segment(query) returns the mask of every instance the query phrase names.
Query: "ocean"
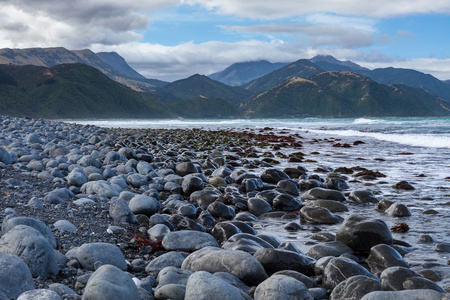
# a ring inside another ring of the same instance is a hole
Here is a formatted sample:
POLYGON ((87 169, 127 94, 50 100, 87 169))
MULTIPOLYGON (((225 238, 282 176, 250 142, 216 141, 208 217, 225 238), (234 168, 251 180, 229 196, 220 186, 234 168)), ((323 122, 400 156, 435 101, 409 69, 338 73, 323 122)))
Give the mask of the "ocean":
MULTIPOLYGON (((350 212, 338 213, 344 218, 351 213, 383 219, 390 227, 400 223, 407 223, 411 229, 406 233, 393 233, 394 238, 412 244, 415 250, 404 257, 412 266, 423 264, 424 261, 445 266, 450 258, 450 254, 434 251, 435 243, 450 242, 450 118, 368 118, 346 119, 326 119, 308 118, 306 119, 282 119, 190 120, 115 120, 75 121, 81 124, 91 124, 104 127, 185 129, 200 128, 207 130, 227 129, 232 130, 259 130, 269 126, 274 133, 287 135, 297 133, 307 141, 315 140, 314 143, 304 143, 301 152, 308 154, 309 161, 297 163, 282 162, 277 168, 300 165, 308 169, 309 174, 314 174, 318 167, 334 168, 359 166, 386 174, 386 178, 373 182, 355 180, 349 175, 350 190, 365 189, 372 191, 381 200, 389 200, 407 205, 412 215, 409 217, 395 218, 373 209, 373 205, 358 205, 347 202, 350 212), (413 191, 402 191, 394 189, 393 185, 402 180, 409 182, 416 189, 413 191), (418 243, 419 236, 427 234, 435 241, 431 243, 418 243), (351 147, 332 147, 337 143, 348 143, 351 147), (365 143, 354 146, 355 140, 365 143)), ((294 233, 285 231, 283 227, 288 220, 260 220, 254 225, 258 232, 272 234, 284 241, 290 241, 305 252, 315 243, 308 237, 313 233, 306 229, 294 233)), ((336 234, 338 225, 316 225, 321 230, 336 234)), ((297 149, 284 149, 285 153, 297 149)))

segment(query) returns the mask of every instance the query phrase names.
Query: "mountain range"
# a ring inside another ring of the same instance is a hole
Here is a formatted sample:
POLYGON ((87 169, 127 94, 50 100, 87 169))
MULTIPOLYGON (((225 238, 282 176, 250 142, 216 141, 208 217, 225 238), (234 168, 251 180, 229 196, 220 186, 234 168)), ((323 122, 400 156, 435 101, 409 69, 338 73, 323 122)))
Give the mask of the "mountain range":
POLYGON ((233 64, 222 71, 206 76, 197 74, 171 83, 146 78, 131 68, 121 56, 114 52, 95 53, 87 49, 71 51, 64 48, 34 48, 30 49, 0 49, 0 113, 9 115, 51 118, 227 118, 239 117, 262 118, 290 118, 311 116, 320 117, 450 116, 450 84, 427 74, 408 69, 389 68, 370 70, 350 61, 340 61, 331 56, 317 56, 311 59, 303 59, 290 63, 272 63, 265 61, 254 61, 233 64))

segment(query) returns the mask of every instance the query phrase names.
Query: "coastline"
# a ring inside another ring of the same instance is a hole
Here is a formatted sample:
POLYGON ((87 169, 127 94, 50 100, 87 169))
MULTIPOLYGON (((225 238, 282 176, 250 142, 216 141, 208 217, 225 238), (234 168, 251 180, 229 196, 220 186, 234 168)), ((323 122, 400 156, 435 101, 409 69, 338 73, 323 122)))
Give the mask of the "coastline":
MULTIPOLYGON (((288 242, 284 248, 311 259, 307 252, 313 247, 330 241, 312 240, 311 236, 322 231, 335 235, 346 218, 355 212, 367 219, 374 217, 381 219, 391 228, 397 223, 415 223, 407 233, 392 232, 397 251, 405 250, 404 257, 413 271, 429 270, 443 277, 435 285, 450 290, 450 271, 443 253, 434 250, 435 245, 448 243, 445 232, 440 233, 434 228, 415 228, 421 222, 435 224, 446 218, 448 210, 423 215, 428 206, 421 207, 418 201, 409 202, 408 198, 424 198, 422 191, 400 191, 392 188, 403 176, 417 188, 427 185, 426 178, 417 177, 422 170, 416 170, 411 174, 389 174, 389 157, 380 157, 376 162, 370 155, 370 144, 350 137, 325 137, 309 132, 282 131, 277 128, 246 128, 213 130, 187 129, 132 129, 104 128, 67 123, 3 117, 4 127, 0 146, 17 154, 18 162, 1 165, 3 186, 6 192, 2 205, 1 221, 6 222, 11 207, 17 215, 39 219, 51 228, 59 243, 58 250, 74 263, 74 257, 67 256, 67 251, 86 243, 105 242, 118 246, 128 263, 127 271, 142 282, 155 274, 147 270, 148 265, 166 252, 151 247, 137 247, 135 233, 146 235, 150 228, 149 219, 155 214, 162 214, 175 228, 179 214, 186 224, 185 232, 197 227, 191 221, 196 220, 221 246, 231 239, 235 225, 219 229, 213 234, 216 222, 229 224, 241 212, 249 218, 249 200, 255 198, 264 199, 275 212, 258 219, 244 219, 243 223, 252 225, 258 233, 272 233, 281 243, 288 242), (334 183, 334 190, 339 190, 346 199, 341 203, 325 203, 329 208, 343 205, 348 211, 333 211, 327 208, 328 212, 341 221, 330 225, 311 220, 299 212, 302 207, 317 207, 317 199, 302 198, 310 189, 300 189, 307 180, 315 180, 316 188, 329 181, 334 183), (158 200, 160 208, 152 213, 133 213, 142 224, 124 224, 111 217, 111 200, 116 197, 128 203, 137 195, 145 195, 158 200), (76 168, 81 168, 86 177, 92 177, 91 183, 111 180, 104 175, 106 169, 114 170, 123 185, 121 191, 111 197, 82 187, 85 183, 69 184, 68 175, 76 168), (399 204, 407 203, 412 217, 400 217, 374 210, 375 203, 360 204, 348 199, 352 191, 368 188, 380 202, 390 199, 399 204), (374 171, 374 161, 379 167, 375 170, 388 173, 386 178, 353 177, 360 171, 348 169, 359 167, 374 171), (70 190, 74 195, 54 204, 48 194, 58 188, 70 190), (257 196, 264 191, 276 191, 289 197, 274 206, 272 199, 257 196), (201 211, 214 211, 214 226, 209 229, 199 221, 201 211), (77 228, 75 232, 62 232, 53 225, 61 219, 70 221, 77 228), (274 169, 291 174, 292 178, 262 179, 265 172, 274 169), (193 199, 191 194, 204 189, 216 198, 205 206, 204 198, 193 199), (194 177, 201 179, 198 186, 195 191, 183 190, 183 182, 194 177), (5 184, 5 177, 16 178, 38 189, 25 185, 21 188, 5 184), (55 144, 70 150, 63 157, 52 155, 52 148, 55 144), (117 152, 126 158, 106 163, 105 159, 109 152, 117 152), (27 204, 32 196, 38 197, 44 205, 40 210, 27 204), (424 235, 434 235, 436 240, 425 245, 418 246, 418 240, 424 235), (214 202, 222 203, 226 212, 217 212, 208 206, 214 202), (146 162, 151 166, 146 173, 138 170, 138 162, 146 162), (292 222, 301 226, 295 231, 289 231, 283 227, 292 222), (78 206, 73 201, 87 199, 95 203, 78 206), (97 173, 103 177, 86 175, 89 166, 102 170, 101 174, 90 168, 91 175, 97 173), (177 170, 178 165, 189 165, 190 171, 177 170), (126 230, 113 231, 108 225, 118 226, 126 230), (347 174, 337 172, 337 168, 347 168, 347 174), (63 159, 54 167, 48 162, 63 159), (185 206, 192 210, 188 213, 179 209, 185 206), (30 142, 30 135, 34 133, 38 138, 30 142), (81 161, 86 155, 92 163, 81 161), (287 180, 285 185, 279 186, 281 180, 287 180), (234 216, 229 218, 229 211, 234 211, 234 216), (10 127, 15 121, 18 129, 10 127), (55 168, 64 176, 57 176, 55 168), (35 167, 40 161, 43 168, 35 167), (228 174, 224 167, 233 172, 228 174), (59 165, 66 164, 66 170, 59 165)), ((50 282, 60 282, 81 294, 88 281, 83 283, 80 277, 91 274, 85 267, 76 268, 66 262, 55 279, 35 280, 36 287, 47 288, 50 282)), ((362 265, 366 265, 367 255, 358 251, 353 253, 362 265)), ((200 250, 180 248, 176 250, 192 253, 200 250)), ((393 157, 409 157, 406 151, 393 157)), ((324 288, 316 282, 314 288, 324 288)), ((236 251, 232 244, 228 251, 236 251)), ((167 235, 184 230, 173 230, 167 235)), ((446 193, 438 190, 438 196, 446 193)), ((155 292, 152 287, 146 292, 155 292)), ((402 162, 406 167, 409 161, 402 162)))

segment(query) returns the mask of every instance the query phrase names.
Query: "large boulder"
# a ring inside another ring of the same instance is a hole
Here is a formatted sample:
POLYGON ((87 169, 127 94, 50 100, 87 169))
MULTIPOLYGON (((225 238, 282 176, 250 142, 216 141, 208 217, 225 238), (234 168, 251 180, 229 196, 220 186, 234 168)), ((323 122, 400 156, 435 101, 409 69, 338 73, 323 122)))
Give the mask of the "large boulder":
POLYGON ((16 225, 0 238, 0 252, 19 256, 28 266, 33 277, 41 277, 45 278, 57 275, 59 271, 55 254, 54 249, 45 237, 37 230, 29 226, 23 225, 16 225))
POLYGON ((306 191, 301 197, 301 199, 305 201, 308 200, 317 200, 321 199, 326 200, 333 200, 341 202, 347 201, 343 193, 339 191, 317 187, 306 191))
POLYGON ((343 219, 335 215, 329 210, 327 208, 319 207, 305 206, 301 208, 300 213, 301 218, 306 221, 315 224, 334 224, 339 223, 343 219))
POLYGON ((287 174, 277 169, 273 168, 263 171, 263 172, 261 175, 261 179, 265 182, 273 184, 277 184, 279 181, 284 180, 289 180, 290 178, 287 174))
POLYGON ((248 253, 241 251, 227 250, 223 250, 219 248, 211 247, 207 247, 190 254, 184 261, 180 268, 194 272, 199 271, 206 271, 211 273, 220 272, 226 272, 230 273, 249 285, 256 285, 266 279, 267 275, 263 267, 260 262, 248 253))
POLYGON ((442 293, 446 292, 438 285, 432 281, 423 277, 414 271, 410 269, 404 267, 398 266, 390 267, 384 270, 380 275, 382 290, 387 291, 396 291, 412 289, 430 289, 442 293))
POLYGON ((11 255, 6 253, 0 252, 0 294, 3 293, 8 299, 12 298, 16 298, 22 293, 35 288, 33 280, 32 275, 28 267, 21 258, 15 255, 11 255))
POLYGON ((373 291, 381 291, 381 285, 379 280, 362 275, 356 275, 345 280, 338 284, 333 290, 330 296, 330 300, 353 299, 361 299, 365 295, 373 291))
POLYGON ((149 196, 143 195, 136 195, 130 200, 129 205, 128 203, 130 209, 135 215, 139 214, 143 214, 147 216, 150 216, 158 212, 161 207, 160 203, 154 198, 149 196))
POLYGON ((11 164, 13 160, 11 155, 10 154, 7 150, 0 146, 0 162, 2 162, 6 164, 11 164))
POLYGON ((121 300, 125 299, 130 300, 140 300, 141 298, 138 289, 130 276, 115 266, 109 265, 103 265, 94 272, 88 281, 83 295, 82 300, 95 300, 100 299, 117 300, 121 300))
POLYGON ((314 299, 308 290, 304 283, 293 278, 285 275, 273 275, 258 285, 255 291, 254 300, 276 300, 280 299, 287 300, 312 300, 314 299))
POLYGON ((81 190, 83 193, 88 194, 94 194, 105 195, 109 198, 116 197, 118 197, 121 191, 119 191, 108 182, 103 180, 98 180, 100 181, 94 181, 88 182, 82 185, 81 190))
POLYGON ((114 198, 110 200, 110 204, 109 213, 113 220, 119 223, 130 223, 130 224, 138 222, 135 216, 124 199, 114 197, 116 198, 114 198))
POLYGON ((180 268, 181 267, 183 262, 188 255, 188 253, 184 252, 178 252, 172 251, 163 254, 154 259, 150 261, 150 263, 146 266, 145 271, 150 274, 156 276, 160 273, 159 272, 165 268, 170 267, 180 268))
POLYGON ((61 296, 59 294, 52 290, 48 289, 38 289, 34 290, 31 290, 23 293, 16 299, 19 300, 62 300, 61 296))
POLYGON ((312 273, 313 267, 315 261, 311 258, 295 252, 286 250, 266 248, 257 251, 253 256, 262 264, 268 275, 270 275, 276 272, 284 270, 293 270, 301 273, 306 274, 312 273))
POLYGON ((25 217, 8 217, 3 221, 1 229, 4 235, 6 233, 14 227, 18 225, 26 225, 31 227, 39 231, 48 241, 53 248, 56 248, 56 240, 51 230, 41 221, 33 218, 25 217))
POLYGON ((352 214, 344 220, 336 235, 336 241, 340 241, 346 244, 355 251, 369 251, 374 246, 380 244, 392 244, 393 240, 390 230, 386 223, 379 219, 370 219, 352 214))
POLYGON ((181 251, 195 251, 208 246, 217 247, 218 245, 216 239, 211 235, 207 233, 194 230, 183 230, 181 231, 172 232, 163 237, 162 244, 165 249, 170 251, 174 250, 181 251))
POLYGON ((379 244, 371 248, 369 256, 366 260, 370 267, 372 273, 380 272, 390 267, 399 266, 408 268, 410 266, 395 249, 385 244, 379 244))
POLYGON ((212 299, 235 300, 251 300, 252 298, 241 290, 220 278, 209 273, 204 271, 199 271, 192 274, 189 278, 187 282, 186 289, 185 300, 208 300, 212 299))
POLYGON ((92 243, 84 244, 78 248, 77 254, 77 258, 81 265, 85 268, 89 270, 95 270, 95 263, 99 262, 104 265, 109 264, 114 266, 122 270, 127 270, 127 264, 122 253, 118 247, 112 244, 99 242, 97 243, 92 243))
POLYGON ((222 249, 229 250, 239 250, 251 253, 254 253, 261 249, 268 248, 274 248, 270 243, 258 237, 251 234, 245 233, 239 233, 230 237, 227 241, 222 244, 222 249))
POLYGON ((361 300, 393 300, 391 299, 400 300, 439 300, 444 299, 444 294, 433 290, 425 289, 415 290, 391 291, 374 291, 367 294, 362 297, 361 300))
POLYGON ((334 289, 338 284, 351 277, 358 275, 362 275, 371 278, 378 279, 366 269, 354 261, 348 258, 342 257, 337 258, 333 258, 329 261, 324 270, 323 275, 323 287, 329 289, 334 289))

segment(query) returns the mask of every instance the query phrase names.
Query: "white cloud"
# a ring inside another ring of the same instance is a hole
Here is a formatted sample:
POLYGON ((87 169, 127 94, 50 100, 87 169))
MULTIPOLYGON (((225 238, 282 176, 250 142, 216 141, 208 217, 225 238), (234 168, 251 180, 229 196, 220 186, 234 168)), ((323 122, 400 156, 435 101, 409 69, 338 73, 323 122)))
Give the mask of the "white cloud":
POLYGON ((222 14, 233 15, 258 19, 273 19, 319 13, 329 13, 342 15, 365 16, 379 18, 383 18, 416 14, 439 13, 450 13, 450 1, 446 0, 436 0, 432 2, 428 0, 372 0, 368 1, 358 0, 347 0, 343 1, 329 0, 323 0, 319 1, 315 0, 280 0, 276 1, 262 0, 248 0, 244 1, 240 0, 184 0, 183 3, 194 4, 200 4, 208 9, 216 11, 222 14))

